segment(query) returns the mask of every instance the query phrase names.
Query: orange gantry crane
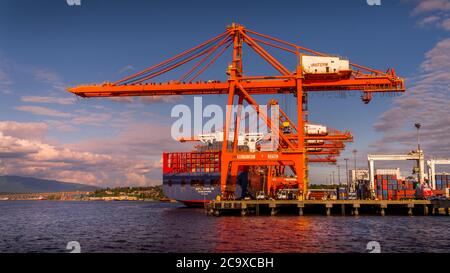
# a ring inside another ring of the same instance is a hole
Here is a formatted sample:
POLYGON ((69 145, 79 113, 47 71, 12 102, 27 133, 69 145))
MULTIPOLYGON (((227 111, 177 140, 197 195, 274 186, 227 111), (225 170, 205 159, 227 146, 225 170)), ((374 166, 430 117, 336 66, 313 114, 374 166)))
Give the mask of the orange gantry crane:
POLYGON ((374 93, 405 92, 404 80, 396 75, 393 68, 384 72, 359 65, 291 43, 250 30, 241 25, 233 23, 221 34, 199 45, 160 63, 113 83, 107 82, 97 85, 85 85, 69 88, 68 91, 85 98, 98 97, 189 95, 227 94, 227 106, 234 106, 236 102, 240 110, 244 102, 253 107, 256 112, 269 128, 276 129, 279 139, 279 145, 274 151, 256 151, 252 152, 239 150, 237 142, 241 118, 239 110, 232 121, 231 107, 227 107, 223 131, 224 137, 221 152, 221 191, 225 198, 233 193, 239 167, 260 166, 282 170, 287 166, 292 170, 299 190, 306 195, 307 179, 307 162, 336 162, 335 157, 343 147, 343 142, 353 140, 349 132, 331 134, 320 136, 310 136, 305 131, 307 96, 308 92, 333 91, 362 92, 363 103, 369 103, 374 93), (278 129, 278 123, 272 126, 270 118, 262 112, 254 96, 269 94, 293 94, 296 99, 296 124, 281 110, 280 121, 289 122, 293 129, 287 133, 278 129), (259 55, 280 74, 272 76, 260 75, 252 76, 244 74, 243 59, 243 46, 247 46, 259 55), (215 62, 228 48, 232 48, 232 59, 226 70, 227 81, 198 81, 199 76, 215 62), (291 71, 267 51, 267 47, 278 49, 293 55, 296 61, 295 71, 291 71), (195 63, 179 79, 163 83, 153 81, 154 78, 190 63, 195 63), (232 138, 230 134, 234 134, 234 141, 231 146, 227 140, 232 138), (234 130, 230 131, 234 122, 234 130), (315 144, 318 149, 312 149, 315 144))

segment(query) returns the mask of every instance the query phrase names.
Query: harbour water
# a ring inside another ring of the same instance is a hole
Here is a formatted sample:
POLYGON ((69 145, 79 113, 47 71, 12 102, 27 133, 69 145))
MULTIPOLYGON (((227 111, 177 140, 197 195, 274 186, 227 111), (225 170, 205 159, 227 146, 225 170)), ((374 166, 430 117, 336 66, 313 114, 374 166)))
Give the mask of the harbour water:
POLYGON ((382 252, 450 252, 450 217, 446 216, 425 217, 421 216, 361 216, 357 217, 347 216, 278 216, 242 217, 238 216, 222 217, 206 217, 204 209, 187 209, 178 204, 168 203, 136 202, 70 202, 48 201, 0 201, 0 252, 69 252, 66 248, 67 242, 74 241, 80 242, 81 252, 369 252, 366 248, 369 241, 378 241, 382 252))

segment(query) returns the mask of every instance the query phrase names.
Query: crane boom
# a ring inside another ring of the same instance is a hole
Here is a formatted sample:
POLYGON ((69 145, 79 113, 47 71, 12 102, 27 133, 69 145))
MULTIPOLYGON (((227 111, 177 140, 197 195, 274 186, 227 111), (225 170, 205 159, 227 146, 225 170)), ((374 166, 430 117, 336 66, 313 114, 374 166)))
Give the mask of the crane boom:
MULTIPOLYGON (((68 88, 68 91, 82 97, 109 97, 132 96, 146 96, 228 94, 233 81, 208 81, 204 82, 194 81, 198 76, 224 53, 234 41, 234 37, 240 37, 240 50, 242 50, 242 44, 245 43, 259 54, 271 65, 283 75, 273 76, 244 76, 242 71, 237 71, 235 78, 249 94, 283 94, 296 93, 298 75, 297 71, 291 72, 261 47, 259 43, 274 47, 293 54, 299 60, 306 54, 323 57, 332 55, 322 53, 250 30, 237 25, 232 25, 227 31, 199 45, 158 64, 143 70, 135 74, 112 83, 106 82, 102 84, 84 85, 68 88), (157 82, 149 80, 175 69, 196 59, 200 60, 190 70, 181 77, 184 81, 157 82), (189 79, 195 70, 197 73, 189 79)), ((350 63, 349 70, 342 73, 325 73, 309 74, 302 71, 302 91, 362 91, 365 95, 365 102, 369 101, 372 93, 397 92, 405 92, 404 80, 396 75, 394 69, 389 69, 386 73, 357 64, 350 63)), ((241 62, 239 70, 243 70, 241 62)))
MULTIPOLYGON (((109 97, 132 96, 155 96, 178 95, 209 95, 227 94, 230 87, 230 82, 199 82, 197 83, 157 83, 126 85, 115 85, 110 83, 106 83, 101 85, 85 85, 69 88, 69 91, 81 97, 109 97)), ((380 76, 371 78, 362 78, 327 80, 303 80, 303 91, 337 91, 341 90, 356 91, 361 91, 371 93, 400 92, 404 92, 403 81, 394 81, 387 76, 380 76)), ((249 94, 287 94, 295 92, 296 84, 296 80, 287 78, 283 80, 276 79, 252 80, 247 80, 244 78, 240 79, 242 86, 246 89, 249 94)))

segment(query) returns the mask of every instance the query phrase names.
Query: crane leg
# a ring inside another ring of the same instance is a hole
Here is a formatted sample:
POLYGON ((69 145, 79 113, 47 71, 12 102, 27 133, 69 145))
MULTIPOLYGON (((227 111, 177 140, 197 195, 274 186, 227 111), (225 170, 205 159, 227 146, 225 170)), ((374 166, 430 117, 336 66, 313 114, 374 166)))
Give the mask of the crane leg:
POLYGON ((221 166, 221 173, 220 177, 221 187, 221 191, 222 197, 226 198, 224 199, 228 198, 228 189, 227 184, 228 176, 229 162, 227 159, 223 158, 222 157, 221 166))

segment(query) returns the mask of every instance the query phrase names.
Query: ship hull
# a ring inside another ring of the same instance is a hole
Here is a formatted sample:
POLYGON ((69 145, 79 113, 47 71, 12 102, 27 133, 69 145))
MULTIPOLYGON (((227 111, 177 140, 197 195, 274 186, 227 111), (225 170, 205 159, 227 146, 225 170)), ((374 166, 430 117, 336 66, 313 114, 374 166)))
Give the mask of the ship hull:
MULTIPOLYGON (((220 173, 182 173, 178 174, 163 174, 163 191, 166 197, 177 200, 190 207, 203 207, 207 203, 214 199, 221 194, 220 179, 220 173)), ((235 198, 241 198, 246 191, 245 187, 246 183, 241 178, 242 174, 238 177, 235 192, 235 198)))

